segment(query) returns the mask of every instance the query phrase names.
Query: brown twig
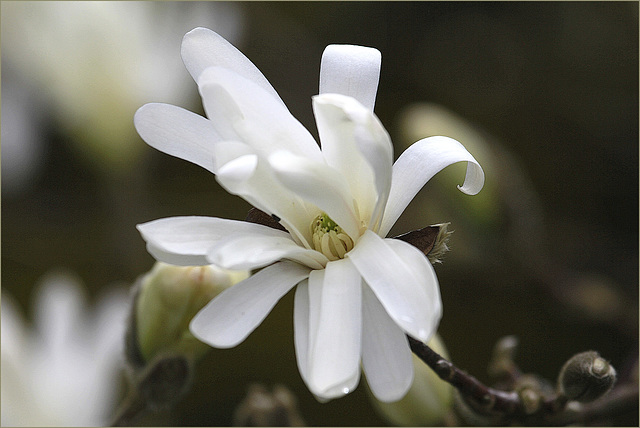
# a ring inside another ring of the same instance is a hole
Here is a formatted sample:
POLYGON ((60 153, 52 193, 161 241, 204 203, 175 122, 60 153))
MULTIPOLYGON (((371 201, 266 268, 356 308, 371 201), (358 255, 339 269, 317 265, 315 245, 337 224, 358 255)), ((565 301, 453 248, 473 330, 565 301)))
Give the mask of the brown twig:
POLYGON ((115 416, 114 416, 110 426, 116 427, 121 426, 131 426, 136 419, 146 411, 147 407, 145 402, 135 390, 132 390, 117 410, 115 416))
MULTIPOLYGON (((580 403, 569 399, 560 391, 543 392, 542 389, 534 387, 531 391, 541 390, 536 395, 535 403, 528 403, 521 380, 526 378, 537 379, 534 375, 519 375, 512 391, 500 390, 486 386, 474 377, 459 369, 455 365, 438 354, 425 344, 407 335, 411 351, 428 365, 439 377, 457 389, 460 397, 478 417, 494 417, 486 420, 492 425, 499 423, 519 422, 528 425, 560 426, 578 423, 583 424, 600 421, 613 416, 632 411, 638 404, 638 383, 630 380, 616 387, 607 394, 589 403, 580 403)), ((577 353, 573 359, 581 355, 577 353)))
POLYGON ((504 414, 512 414, 519 413, 522 408, 522 403, 517 393, 512 391, 503 391, 488 387, 472 376, 459 369, 452 363, 441 356, 425 344, 407 335, 412 352, 421 359, 442 379, 454 386, 467 400, 471 400, 473 405, 480 410, 489 414, 497 412, 504 414))
POLYGON ((638 406, 639 393, 637 384, 629 383, 615 388, 608 394, 598 400, 588 404, 576 406, 576 408, 569 407, 564 411, 549 418, 549 425, 562 426, 579 423, 584 424, 595 422, 631 411, 633 408, 638 406))

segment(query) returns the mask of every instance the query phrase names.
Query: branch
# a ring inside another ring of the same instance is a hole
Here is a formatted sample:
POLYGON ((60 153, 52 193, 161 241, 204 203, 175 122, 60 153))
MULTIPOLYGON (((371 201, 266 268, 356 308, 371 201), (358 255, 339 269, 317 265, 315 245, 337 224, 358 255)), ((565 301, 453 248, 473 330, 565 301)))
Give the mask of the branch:
POLYGON ((563 412, 549 419, 550 425, 568 425, 577 423, 583 425, 592 422, 596 422, 612 416, 616 416, 629 412, 638 406, 639 393, 637 384, 629 383, 616 387, 608 394, 595 402, 584 405, 581 405, 576 408, 569 407, 563 412))
POLYGON ((425 344, 407 335, 411 350, 431 368, 439 377, 453 386, 468 400, 480 410, 489 413, 498 412, 504 414, 509 414, 520 413, 523 407, 521 400, 517 393, 512 391, 503 391, 488 387, 472 376, 459 369, 452 363, 441 356, 425 344))
POLYGON ((132 426, 135 420, 147 410, 147 406, 143 399, 139 396, 135 390, 132 390, 117 410, 115 415, 112 420, 110 426, 114 427, 125 426, 132 426))

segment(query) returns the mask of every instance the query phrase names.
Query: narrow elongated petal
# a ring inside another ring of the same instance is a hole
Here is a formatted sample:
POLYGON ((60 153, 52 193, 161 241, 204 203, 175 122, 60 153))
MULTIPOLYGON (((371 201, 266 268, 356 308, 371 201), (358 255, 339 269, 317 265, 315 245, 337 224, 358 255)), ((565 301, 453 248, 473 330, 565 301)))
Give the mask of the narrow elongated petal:
POLYGON ((378 86, 381 62, 381 55, 378 49, 351 45, 328 45, 323 54, 321 63, 319 93, 335 93, 349 96, 355 98, 368 109, 373 110, 378 86))
POLYGON ((86 296, 82 287, 77 283, 61 275, 52 275, 47 282, 42 284, 38 289, 35 314, 35 324, 42 335, 43 343, 54 354, 64 355, 65 348, 76 344, 84 326, 84 320, 86 316, 83 309, 86 304, 86 296))
POLYGON ((326 213, 354 240, 359 235, 360 223, 353 210, 353 198, 346 183, 340 173, 323 162, 313 161, 307 158, 295 155, 289 152, 281 151, 269 157, 269 162, 280 182, 304 200, 313 204, 326 213))
POLYGON ((200 266, 209 264, 205 254, 189 254, 177 253, 170 251, 168 251, 162 246, 147 242, 146 248, 150 255, 154 257, 158 261, 178 266, 200 266))
POLYGON ((227 237, 210 249, 207 257, 210 263, 229 269, 238 270, 248 270, 260 268, 282 259, 295 261, 312 269, 322 269, 329 260, 320 252, 302 247, 295 243, 290 236, 283 237, 277 236, 261 236, 240 234, 227 237))
POLYGON ((225 290, 202 309, 193 319, 190 324, 190 331, 200 340, 212 346, 220 348, 230 348, 240 343, 260 324, 276 304, 290 289, 309 275, 309 269, 296 263, 288 262, 280 262, 265 268, 254 275, 225 290))
POLYGON ((259 69, 241 52, 221 36, 206 28, 199 27, 192 30, 185 35, 182 42, 181 53, 184 64, 193 78, 197 83, 201 73, 206 69, 213 66, 224 67, 253 82, 264 90, 277 101, 284 105, 278 94, 259 69))
POLYGON ((325 94, 314 97, 313 104, 324 157, 327 163, 341 172, 348 182, 353 196, 357 201, 360 218, 369 221, 369 227, 376 232, 390 191, 393 156, 393 149, 390 137, 376 116, 368 109, 353 98, 337 94, 325 94))
POLYGON ((184 216, 160 219, 137 225, 137 228, 147 243, 148 250, 157 260, 172 264, 183 265, 205 265, 210 263, 205 259, 209 249, 224 237, 239 233, 252 234, 259 236, 277 236, 286 237, 288 233, 257 224, 219 218, 195 216, 184 216))
POLYGON ((317 157, 320 152, 317 142, 304 126, 294 118, 286 107, 277 101, 260 86, 229 69, 213 66, 203 71, 198 80, 199 89, 207 116, 224 139, 241 141, 249 145, 261 156, 267 156, 276 151, 284 149, 302 156, 317 157))
POLYGON ((134 123, 137 131, 145 142, 156 149, 168 154, 193 163, 215 173, 213 148, 222 139, 210 121, 203 117, 179 107, 158 103, 143 105, 136 113, 134 117, 134 123))
POLYGON ((436 330, 441 314, 441 303, 437 278, 430 263, 421 251, 402 241, 391 239, 383 239, 368 229, 361 237, 352 251, 347 254, 390 316, 404 331, 419 340, 427 341, 436 330))
MULTIPOLYGON (((266 160, 261 158, 249 147, 244 145, 248 154, 239 156, 220 167, 216 176, 217 181, 230 193, 240 196, 252 205, 270 215, 275 215, 280 218, 280 222, 291 234, 294 240, 300 245, 310 249, 311 236, 309 226, 313 218, 318 215, 317 208, 310 207, 297 195, 281 183, 275 176, 270 166, 266 160)), ((229 155, 231 150, 227 150, 224 154, 220 154, 217 158, 229 155)), ((237 149, 239 155, 243 150, 237 149)), ((235 145, 243 145, 243 143, 235 143, 235 145)))
POLYGON ((298 369, 303 380, 307 385, 309 382, 309 359, 308 361, 309 349, 310 319, 309 301, 308 278, 299 283, 296 288, 294 300, 294 341, 296 358, 298 369))
POLYGON ((362 363, 369 387, 379 401, 389 402, 401 399, 408 391, 412 383, 414 374, 411 353, 405 334, 389 316, 368 286, 363 286, 363 316, 362 363))
POLYGON ((360 375, 360 360, 362 323, 361 312, 362 305, 361 294, 361 276, 349 260, 343 259, 328 263, 325 269, 312 271, 309 278, 309 298, 310 312, 316 321, 310 331, 308 378, 310 390, 319 397, 327 399, 334 398, 347 394, 357 385, 360 375))
POLYGON ((470 195, 475 195, 481 190, 484 184, 484 173, 480 165, 461 143, 451 138, 440 136, 424 138, 415 143, 405 150, 393 165, 392 185, 380 232, 382 236, 386 235, 407 206, 417 193, 435 174, 451 164, 463 161, 468 162, 465 180, 462 186, 457 186, 461 191, 470 195))

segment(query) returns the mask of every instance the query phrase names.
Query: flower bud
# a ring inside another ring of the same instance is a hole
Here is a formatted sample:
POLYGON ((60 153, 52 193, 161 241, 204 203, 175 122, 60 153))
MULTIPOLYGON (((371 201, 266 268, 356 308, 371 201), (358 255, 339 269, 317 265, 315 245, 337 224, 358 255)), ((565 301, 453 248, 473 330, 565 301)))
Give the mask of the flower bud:
MULTIPOLYGON (((394 425, 401 426, 443 426, 447 414, 451 411, 453 400, 453 387, 438 377, 436 373, 414 354, 411 355, 414 367, 414 380, 407 394, 401 400, 394 402, 381 402, 371 395, 374 405, 382 416, 394 425)), ((440 337, 436 333, 428 343, 428 346, 443 357, 448 359, 448 353, 440 337)))
POLYGON ((264 386, 260 384, 254 384, 249 387, 246 397, 235 410, 233 416, 234 426, 248 427, 281 426, 279 427, 292 426, 307 426, 300 415, 297 405, 297 399, 289 389, 282 385, 275 385, 271 392, 264 386))
POLYGON ((595 351, 589 351, 575 355, 567 361, 561 370, 558 380, 559 391, 569 399, 581 402, 590 402, 595 400, 607 393, 613 386, 617 378, 615 369, 595 351))
POLYGON ((449 251, 448 242, 450 237, 453 232, 448 230, 449 223, 442 223, 433 226, 438 228, 438 233, 435 240, 434 244, 432 248, 427 255, 429 259, 432 264, 441 263, 442 261, 442 256, 449 251))
POLYGON ((448 230, 449 223, 442 223, 411 231, 394 237, 394 239, 398 239, 408 243, 414 246, 424 253, 429 259, 432 264, 441 263, 441 259, 444 254, 449 251, 448 242, 450 235, 454 232, 448 230))
POLYGON ((193 368, 190 359, 180 355, 162 355, 155 358, 153 362, 147 366, 142 373, 138 382, 137 389, 146 404, 150 409, 157 410, 164 408, 168 408, 176 402, 189 390, 193 373, 193 368))
POLYGON ((229 271, 212 265, 204 266, 175 266, 157 262, 153 269, 141 278, 136 285, 136 291, 127 341, 127 356, 130 363, 139 368, 144 367, 158 355, 168 353, 198 358, 210 347, 196 339, 189 331, 189 323, 196 313, 223 290, 248 277, 249 273, 244 271, 229 271))

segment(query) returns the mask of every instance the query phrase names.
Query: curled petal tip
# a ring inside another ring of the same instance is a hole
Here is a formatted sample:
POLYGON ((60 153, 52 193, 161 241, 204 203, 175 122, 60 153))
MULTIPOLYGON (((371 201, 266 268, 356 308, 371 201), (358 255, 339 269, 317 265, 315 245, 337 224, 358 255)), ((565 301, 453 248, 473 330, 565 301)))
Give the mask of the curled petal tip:
POLYGON ((460 185, 457 186, 459 190, 466 194, 471 196, 476 195, 481 191, 484 185, 485 178, 484 173, 482 169, 478 163, 469 162, 467 168, 465 180, 462 186, 460 185))

